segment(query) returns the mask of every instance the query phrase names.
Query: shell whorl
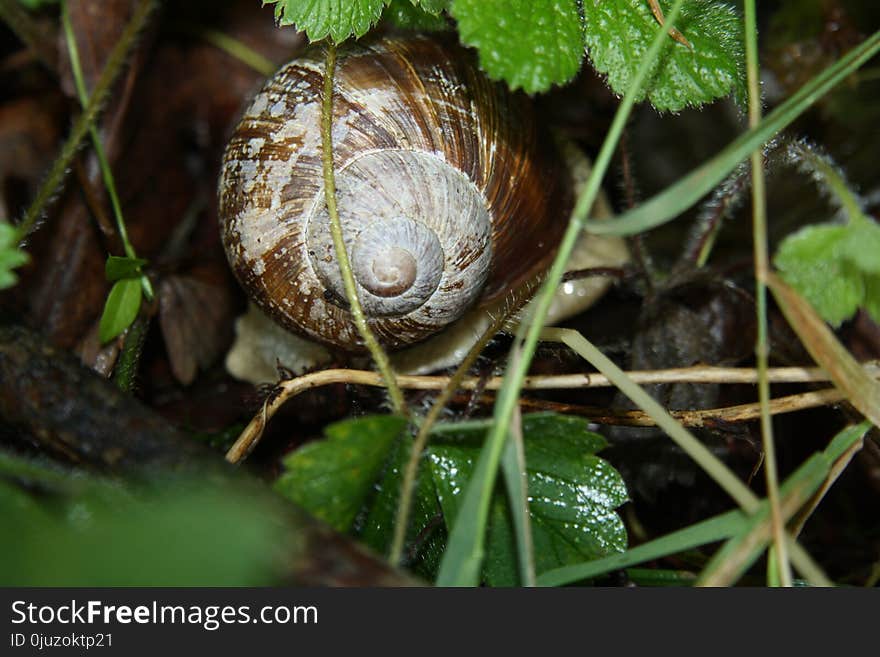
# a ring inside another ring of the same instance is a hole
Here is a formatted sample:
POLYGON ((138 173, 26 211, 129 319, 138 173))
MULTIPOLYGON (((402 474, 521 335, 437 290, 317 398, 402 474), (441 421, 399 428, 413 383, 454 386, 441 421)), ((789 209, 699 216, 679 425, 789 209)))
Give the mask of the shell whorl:
MULTIPOLYGON (((538 139, 525 99, 506 94, 477 72, 471 60, 459 51, 423 37, 354 45, 340 52, 335 81, 333 135, 337 191, 344 240, 358 285, 358 296, 380 341, 393 349, 420 340, 455 320, 477 301, 492 298, 534 273, 551 257, 571 205, 566 176, 546 139, 538 139)), ((239 124, 224 155, 220 186, 220 213, 224 245, 237 277, 264 311, 288 329, 349 350, 358 348, 359 338, 350 318, 330 232, 323 190, 320 127, 323 51, 315 51, 287 65, 260 90, 239 124)))

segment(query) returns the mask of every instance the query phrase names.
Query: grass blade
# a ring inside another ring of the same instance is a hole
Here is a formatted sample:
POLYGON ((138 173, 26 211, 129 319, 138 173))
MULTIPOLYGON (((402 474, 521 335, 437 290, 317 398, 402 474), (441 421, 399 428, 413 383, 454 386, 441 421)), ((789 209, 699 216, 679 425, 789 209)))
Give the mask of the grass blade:
POLYGON ((767 116, 761 123, 738 138, 718 154, 673 185, 643 204, 627 212, 617 219, 610 221, 587 221, 584 226, 588 231, 597 234, 632 235, 666 223, 693 205, 727 177, 739 163, 789 125, 820 98, 880 51, 880 31, 878 31, 805 85, 767 116))
POLYGON ((452 528, 436 583, 442 586, 479 584, 479 572, 484 550, 485 532, 491 496, 503 448, 507 439, 511 418, 545 319, 569 257, 588 213, 599 191, 601 183, 638 93, 650 73, 656 65, 661 48, 681 9, 683 0, 676 0, 668 15, 665 27, 660 27, 618 109, 590 176, 579 197, 559 250, 536 300, 537 304, 528 321, 522 323, 516 345, 523 341, 522 349, 516 346, 494 411, 495 422, 478 459, 473 476, 467 487, 458 515, 452 528))
POLYGON ((699 546, 733 537, 743 532, 749 525, 749 516, 743 511, 733 510, 672 533, 621 553, 595 560, 543 572, 537 579, 537 586, 560 586, 592 578, 602 574, 673 554, 679 553, 699 546))

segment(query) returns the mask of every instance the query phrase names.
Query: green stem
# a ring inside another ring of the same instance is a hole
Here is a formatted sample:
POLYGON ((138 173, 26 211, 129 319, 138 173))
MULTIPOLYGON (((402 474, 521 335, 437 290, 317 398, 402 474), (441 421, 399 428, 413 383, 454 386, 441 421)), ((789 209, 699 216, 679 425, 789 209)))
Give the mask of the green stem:
MULTIPOLYGON (((93 123, 89 128, 91 138, 102 176, 111 204, 116 222, 117 228, 126 256, 133 259, 138 257, 129 239, 117 191, 113 174, 97 129, 93 123)), ((68 47, 72 70, 78 97, 83 108, 87 107, 89 103, 89 95, 86 88, 79 57, 79 52, 70 18, 68 2, 65 0, 62 4, 62 22, 68 47)), ((141 276, 141 285, 147 299, 151 301, 154 295, 152 286, 147 276, 141 276)))
POLYGON ((139 33, 144 26, 150 14, 156 6, 155 0, 141 0, 128 24, 110 54, 104 69, 99 77, 87 106, 75 123, 67 140, 22 220, 17 227, 17 241, 23 243, 26 238, 34 229, 56 191, 65 178, 71 162, 83 140, 88 133, 104 106, 112 86, 122 69, 139 33))
MULTIPOLYGON (((751 154, 752 177, 753 241, 756 285, 757 338, 756 349, 762 436, 765 457, 764 470, 770 509, 774 549, 770 557, 776 559, 776 574, 781 585, 791 587, 792 579, 785 539, 785 527, 780 506, 779 486, 772 421, 769 407, 770 401, 770 388, 767 374, 769 353, 766 305, 767 292, 766 281, 769 264, 766 213, 766 195, 763 151, 760 147, 751 154)), ((761 112, 755 0, 748 0, 745 4, 745 32, 748 86, 749 92, 749 125, 753 130, 761 123, 761 112)))
POLYGON ((124 344, 113 373, 113 380, 122 391, 128 393, 133 390, 136 380, 140 360, 149 326, 149 320, 143 316, 139 316, 128 329, 124 340, 124 344))
POLYGON ((867 217, 862 202, 852 190, 841 173, 827 156, 803 142, 795 142, 789 147, 795 156, 806 161, 809 169, 821 178, 821 183, 825 185, 838 200, 846 213, 849 221, 854 222, 863 220, 871 222, 872 220, 867 217))
POLYGON ((402 480, 400 497, 395 522, 393 539, 389 554, 389 561, 393 564, 399 563, 402 555, 420 461, 429 439, 431 430, 442 412, 486 346, 501 329, 513 314, 518 311, 531 296, 532 284, 528 283, 512 292, 503 310, 498 312, 492 322, 472 347, 435 400, 425 417, 413 442, 402 480))
POLYGON ((657 63, 657 59, 683 4, 683 0, 676 1, 663 26, 658 28, 652 43, 626 93, 598 156, 593 171, 580 195, 554 261, 537 299, 537 304, 529 320, 523 323, 517 337, 517 346, 526 330, 520 356, 510 358, 511 365, 495 406, 494 422, 465 493, 459 513, 453 526, 438 576, 438 585, 474 585, 478 582, 483 555, 487 517, 499 463, 509 431, 511 418, 554 295, 561 281, 569 257, 600 189, 601 184, 638 94, 657 63))
POLYGON ((278 67, 270 60, 240 41, 221 31, 207 28, 196 27, 189 31, 247 65, 259 73, 268 77, 275 73, 278 67))
POLYGON ((349 257, 345 247, 340 218, 337 205, 332 142, 333 84, 337 55, 335 44, 329 43, 327 50, 321 125, 323 171, 326 203, 330 220, 330 227, 336 255, 353 321, 364 343, 371 355, 385 382, 394 412, 403 416, 407 415, 405 401, 388 358, 369 326, 358 297, 355 281, 351 268, 349 257))

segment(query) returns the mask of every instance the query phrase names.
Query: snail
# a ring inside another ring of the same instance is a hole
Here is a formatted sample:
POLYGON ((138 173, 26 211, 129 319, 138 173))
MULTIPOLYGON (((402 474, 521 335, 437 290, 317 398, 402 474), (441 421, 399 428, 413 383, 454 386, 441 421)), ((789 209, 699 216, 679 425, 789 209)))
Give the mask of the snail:
MULTIPOLYGON (((361 303, 380 342, 391 351, 408 348, 457 323, 468 313, 478 317, 513 288, 538 275, 552 259, 572 208, 574 180, 569 162, 533 115, 528 97, 511 93, 484 77, 467 51, 430 37, 384 38, 340 48, 334 84, 333 143, 337 197, 344 237, 361 303)), ((267 360, 273 372, 276 359, 287 365, 292 352, 303 354, 305 365, 325 357, 316 342, 338 353, 364 350, 349 312, 331 238, 323 187, 320 124, 324 66, 323 50, 314 49, 280 69, 259 91, 234 132, 224 154, 219 186, 219 209, 222 239, 234 273, 257 308, 239 323, 239 333, 253 333, 227 360, 229 369, 241 378, 265 380, 268 373, 248 374, 236 351, 270 351, 267 360), (302 337, 285 351, 288 331, 302 337)), ((423 370, 444 360, 419 356, 403 370, 423 370)), ((616 260, 625 259, 625 248, 616 243, 616 260)), ((464 327, 464 336, 480 332, 464 327)))

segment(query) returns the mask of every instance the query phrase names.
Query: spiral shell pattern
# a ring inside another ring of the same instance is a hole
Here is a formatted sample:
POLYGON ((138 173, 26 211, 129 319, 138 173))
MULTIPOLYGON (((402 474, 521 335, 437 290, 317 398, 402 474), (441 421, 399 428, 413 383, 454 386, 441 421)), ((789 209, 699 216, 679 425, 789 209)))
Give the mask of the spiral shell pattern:
MULTIPOLYGON (((394 349, 422 339, 453 322, 475 303, 494 298, 542 268, 553 254, 571 205, 568 177, 548 138, 540 137, 526 98, 507 93, 480 74, 470 56, 459 49, 428 38, 387 39, 340 50, 334 86, 333 142, 338 203, 345 242, 357 283, 358 296, 380 341, 394 349)), ((330 231, 323 186, 320 126, 324 52, 318 48, 282 68, 258 93, 235 131, 224 155, 220 184, 220 216, 223 241, 235 273, 256 303, 277 322, 305 336, 348 350, 359 350, 359 337, 350 317, 330 231)))

